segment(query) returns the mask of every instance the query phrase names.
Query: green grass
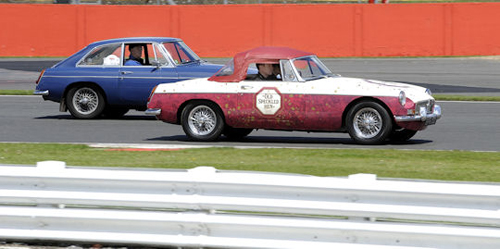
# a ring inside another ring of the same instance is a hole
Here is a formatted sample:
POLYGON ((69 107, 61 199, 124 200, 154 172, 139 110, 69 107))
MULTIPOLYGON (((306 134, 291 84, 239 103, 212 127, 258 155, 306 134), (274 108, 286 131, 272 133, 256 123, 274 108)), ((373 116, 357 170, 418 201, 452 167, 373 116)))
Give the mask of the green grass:
POLYGON ((188 149, 172 151, 117 151, 100 148, 93 148, 86 145, 58 144, 0 143, 0 164, 17 164, 34 165, 39 161, 52 160, 63 161, 70 166, 136 167, 145 168, 173 168, 180 169, 201 166, 211 166, 223 170, 238 170, 261 171, 295 173, 322 176, 344 176, 357 173, 369 173, 376 174, 380 177, 424 179, 464 181, 500 182, 500 152, 440 151, 401 150, 385 149, 248 149, 222 148, 188 149))
MULTIPOLYGON (((441 95, 435 94, 434 98, 439 101, 500 101, 500 96, 476 96, 454 95, 441 95)), ((0 90, 0 95, 31 95, 33 94, 33 90, 0 90)))
POLYGON ((0 95, 32 95, 34 91, 32 90, 0 90, 0 95))

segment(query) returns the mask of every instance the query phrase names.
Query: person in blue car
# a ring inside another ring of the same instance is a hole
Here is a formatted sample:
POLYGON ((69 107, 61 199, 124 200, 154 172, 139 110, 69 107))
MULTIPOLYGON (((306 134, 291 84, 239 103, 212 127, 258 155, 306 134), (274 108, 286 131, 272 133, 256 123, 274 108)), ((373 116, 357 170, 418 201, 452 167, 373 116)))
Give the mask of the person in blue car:
POLYGON ((144 64, 143 61, 142 57, 141 59, 142 53, 142 49, 143 51, 142 45, 138 44, 130 44, 129 47, 130 54, 129 59, 128 58, 124 65, 127 66, 140 66, 144 64))

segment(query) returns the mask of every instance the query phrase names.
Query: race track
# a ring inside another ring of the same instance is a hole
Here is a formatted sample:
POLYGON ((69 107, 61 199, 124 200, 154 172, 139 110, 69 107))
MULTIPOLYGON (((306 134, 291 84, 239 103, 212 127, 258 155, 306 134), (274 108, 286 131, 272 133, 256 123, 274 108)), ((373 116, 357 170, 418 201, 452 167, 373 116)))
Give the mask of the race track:
MULTIPOLYGON (((303 132, 255 131, 242 142, 233 142, 222 139, 212 143, 200 143, 188 141, 180 126, 163 123, 136 111, 131 112, 121 119, 76 120, 67 113, 58 112, 58 103, 44 101, 38 96, 0 96, 0 142, 53 142, 76 143, 126 143, 163 146, 178 145, 281 147, 347 148, 384 148, 438 150, 500 151, 500 132, 497 125, 500 121, 500 103, 494 102, 483 103, 473 102, 437 102, 443 107, 443 116, 436 125, 418 133, 412 140, 403 144, 389 144, 377 146, 363 146, 354 144, 347 134, 337 133, 307 133, 303 132)), ((322 59, 332 71, 347 76, 407 82, 431 88, 434 93, 500 96, 500 74, 498 68, 500 61, 496 57, 488 58, 473 58, 355 59, 322 59)), ((0 89, 33 89, 40 70, 55 63, 54 60, 20 59, 1 59, 0 64, 0 89)), ((210 59, 211 62, 224 63, 228 59, 210 59)))

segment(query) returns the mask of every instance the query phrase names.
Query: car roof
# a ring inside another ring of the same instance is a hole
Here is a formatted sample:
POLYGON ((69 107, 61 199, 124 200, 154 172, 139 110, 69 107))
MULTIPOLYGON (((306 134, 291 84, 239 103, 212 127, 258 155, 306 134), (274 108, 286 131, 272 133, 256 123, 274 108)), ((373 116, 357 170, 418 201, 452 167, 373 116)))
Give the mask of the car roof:
POLYGON ((158 43, 165 42, 177 42, 182 41, 182 40, 178 38, 166 37, 128 37, 124 38, 119 38, 104 40, 94 42, 88 45, 99 45, 111 43, 124 42, 160 42, 158 43))
POLYGON ((235 55, 233 59, 234 65, 234 71, 232 75, 222 76, 216 76, 217 74, 213 75, 209 80, 221 82, 237 82, 243 80, 246 76, 248 66, 252 63, 273 64, 277 64, 280 60, 285 59, 291 59, 306 56, 315 55, 311 53, 291 48, 285 47, 277 47, 265 46, 263 47, 259 47, 242 52, 235 55))

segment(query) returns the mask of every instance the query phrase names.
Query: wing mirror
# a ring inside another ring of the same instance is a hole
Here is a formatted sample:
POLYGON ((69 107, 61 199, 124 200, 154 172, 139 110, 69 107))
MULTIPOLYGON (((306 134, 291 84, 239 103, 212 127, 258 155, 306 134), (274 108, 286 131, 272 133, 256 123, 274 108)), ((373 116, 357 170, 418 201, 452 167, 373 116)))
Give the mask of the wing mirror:
POLYGON ((162 63, 155 59, 156 60, 152 60, 151 63, 151 65, 155 66, 158 70, 162 65, 162 63))

